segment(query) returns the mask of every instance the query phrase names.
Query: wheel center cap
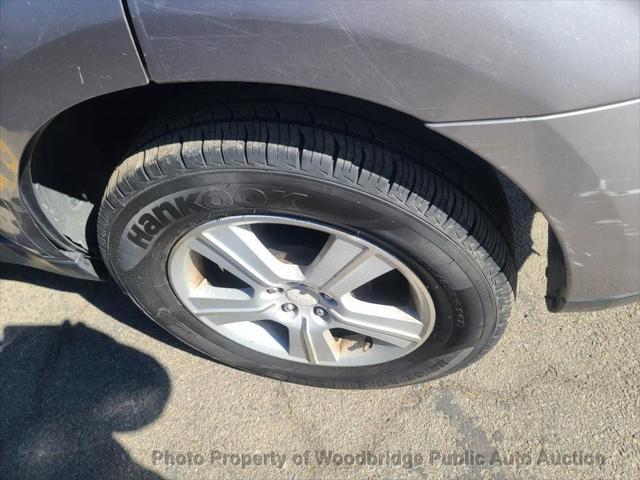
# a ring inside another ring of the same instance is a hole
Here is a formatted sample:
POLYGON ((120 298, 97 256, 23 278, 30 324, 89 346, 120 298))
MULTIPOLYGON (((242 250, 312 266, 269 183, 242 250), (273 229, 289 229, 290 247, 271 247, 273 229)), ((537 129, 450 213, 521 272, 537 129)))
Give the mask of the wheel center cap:
POLYGON ((312 306, 317 304, 318 300, 314 293, 310 290, 300 286, 297 286, 286 290, 285 294, 288 300, 297 305, 302 306, 312 306))

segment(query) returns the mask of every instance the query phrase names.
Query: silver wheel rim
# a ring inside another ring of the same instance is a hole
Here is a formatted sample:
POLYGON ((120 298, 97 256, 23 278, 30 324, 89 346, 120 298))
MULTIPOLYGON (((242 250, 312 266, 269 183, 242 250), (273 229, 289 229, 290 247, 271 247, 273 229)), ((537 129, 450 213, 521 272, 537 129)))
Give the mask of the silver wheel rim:
POLYGON ((405 264, 389 253, 362 238, 319 223, 288 217, 254 215, 227 217, 206 223, 189 231, 174 246, 169 258, 168 271, 171 285, 182 304, 204 324, 221 335, 243 346, 265 354, 300 363, 340 367, 364 366, 387 362, 406 355, 422 345, 432 332, 435 320, 434 305, 426 286, 405 264))

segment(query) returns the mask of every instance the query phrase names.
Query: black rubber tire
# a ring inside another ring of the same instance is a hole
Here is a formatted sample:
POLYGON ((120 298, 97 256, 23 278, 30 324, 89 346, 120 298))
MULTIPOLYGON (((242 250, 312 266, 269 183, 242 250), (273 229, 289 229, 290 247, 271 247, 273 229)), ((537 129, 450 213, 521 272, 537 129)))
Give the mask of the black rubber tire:
POLYGON ((180 339, 213 358, 231 366, 278 379, 317 386, 341 388, 369 388, 401 385, 433 379, 450 373, 479 358, 496 342, 503 330, 514 299, 515 271, 508 223, 503 209, 454 163, 433 153, 424 145, 386 127, 338 111, 299 103, 254 100, 245 102, 222 102, 170 117, 147 129, 130 155, 116 169, 105 192, 98 218, 98 240, 106 266, 123 289, 149 316, 180 339), (436 326, 430 338, 411 354, 387 363, 365 367, 330 368, 289 362, 247 349, 204 326, 184 308, 171 289, 166 270, 169 253, 177 238, 193 227, 218 217, 256 213, 305 217, 363 236, 395 254, 414 270, 429 287, 436 309, 436 326), (181 214, 153 220, 152 208, 163 202, 171 202, 181 214))

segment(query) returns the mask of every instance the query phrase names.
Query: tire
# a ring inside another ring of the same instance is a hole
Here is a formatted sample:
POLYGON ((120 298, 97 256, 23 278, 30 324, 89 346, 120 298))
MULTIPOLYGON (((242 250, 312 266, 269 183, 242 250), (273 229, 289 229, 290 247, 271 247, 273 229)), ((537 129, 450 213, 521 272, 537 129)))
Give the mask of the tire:
POLYGON ((453 372, 476 360, 492 346, 503 332, 514 299, 515 272, 508 218, 492 196, 451 161, 432 152, 426 146, 391 129, 337 110, 298 103, 253 99, 249 101, 218 102, 183 114, 170 115, 145 130, 131 154, 115 169, 103 198, 98 217, 98 239, 103 259, 116 281, 147 315, 184 342, 223 364, 269 377, 309 385, 337 388, 372 388, 402 385, 430 380, 453 372), (331 227, 380 248, 411 270, 428 289, 435 311, 432 331, 420 346, 403 356, 382 363, 342 367, 294 362, 251 349, 209 328, 186 308, 169 279, 170 254, 182 237, 205 223, 255 214, 308 220, 331 227))

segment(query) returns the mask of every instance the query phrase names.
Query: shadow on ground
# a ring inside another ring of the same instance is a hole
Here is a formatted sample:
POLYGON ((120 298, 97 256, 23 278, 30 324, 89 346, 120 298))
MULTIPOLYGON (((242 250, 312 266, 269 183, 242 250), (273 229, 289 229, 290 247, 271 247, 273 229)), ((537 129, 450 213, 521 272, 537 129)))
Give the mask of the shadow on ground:
POLYGON ((2 264, 0 271, 0 280, 11 280, 45 287, 54 290, 77 293, 100 310, 117 321, 137 330, 147 336, 183 351, 205 358, 202 354, 177 339, 146 316, 120 289, 114 282, 95 282, 77 279, 18 265, 2 264))
POLYGON ((113 433, 136 430, 151 423, 161 414, 171 391, 170 379, 164 368, 153 358, 81 323, 72 324, 67 321, 58 326, 5 326, 0 347, 0 412, 0 479, 72 479, 76 478, 113 479, 129 478, 154 479, 162 478, 135 463, 124 448, 113 437, 113 433))

